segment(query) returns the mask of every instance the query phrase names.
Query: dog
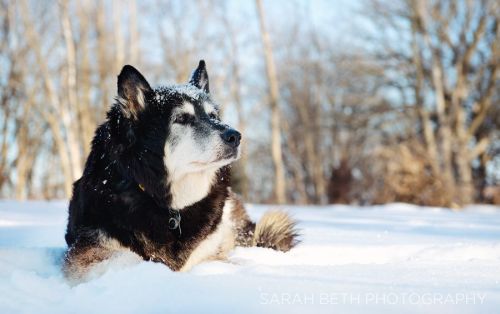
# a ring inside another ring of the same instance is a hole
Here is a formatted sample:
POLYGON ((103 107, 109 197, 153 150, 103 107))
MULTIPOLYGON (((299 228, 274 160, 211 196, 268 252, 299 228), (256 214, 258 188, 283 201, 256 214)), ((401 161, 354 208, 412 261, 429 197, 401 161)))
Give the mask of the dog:
POLYGON ((225 258, 226 254, 236 246, 258 246, 286 252, 298 243, 296 225, 289 215, 281 211, 267 211, 256 225, 250 220, 240 199, 230 189, 230 164, 239 158, 241 133, 221 122, 217 103, 212 99, 205 62, 201 60, 187 83, 152 88, 141 73, 130 65, 125 65, 118 76, 116 101, 107 113, 107 120, 97 128, 82 177, 74 183, 65 238, 68 246, 64 259, 63 272, 70 281, 79 282, 87 280, 92 272, 105 262, 122 253, 131 254, 141 260, 163 263, 174 271, 186 271, 204 261, 225 258))

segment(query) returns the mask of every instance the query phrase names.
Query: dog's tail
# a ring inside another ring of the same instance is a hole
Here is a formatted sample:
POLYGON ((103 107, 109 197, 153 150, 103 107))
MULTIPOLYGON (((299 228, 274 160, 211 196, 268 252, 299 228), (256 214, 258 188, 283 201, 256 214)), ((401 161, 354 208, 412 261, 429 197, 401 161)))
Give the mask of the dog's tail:
POLYGON ((233 203, 233 210, 232 217, 234 224, 236 236, 235 243, 238 246, 247 247, 254 246, 274 249, 285 252, 289 250, 299 243, 299 235, 296 223, 286 212, 278 210, 266 211, 260 220, 257 224, 251 221, 240 198, 235 194, 231 192, 230 197, 233 203))
POLYGON ((253 246, 269 248, 281 251, 286 252, 298 244, 298 231, 296 227, 296 223, 286 212, 277 210, 276 210, 266 212, 256 225, 253 237, 253 246))

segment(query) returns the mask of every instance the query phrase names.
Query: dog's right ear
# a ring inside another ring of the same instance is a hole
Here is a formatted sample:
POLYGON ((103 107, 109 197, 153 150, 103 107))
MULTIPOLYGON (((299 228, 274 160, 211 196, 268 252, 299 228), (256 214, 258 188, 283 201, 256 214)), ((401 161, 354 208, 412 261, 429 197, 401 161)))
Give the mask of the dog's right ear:
POLYGON ((209 93, 209 79, 207 71, 205 61, 200 59, 198 67, 194 70, 188 83, 206 92, 207 93, 209 93))
POLYGON ((118 89, 118 97, 117 99, 125 116, 126 117, 134 120, 137 119, 139 112, 145 108, 146 104, 146 95, 152 91, 151 87, 142 74, 132 66, 126 64, 122 69, 118 77, 118 81, 117 85, 118 89))

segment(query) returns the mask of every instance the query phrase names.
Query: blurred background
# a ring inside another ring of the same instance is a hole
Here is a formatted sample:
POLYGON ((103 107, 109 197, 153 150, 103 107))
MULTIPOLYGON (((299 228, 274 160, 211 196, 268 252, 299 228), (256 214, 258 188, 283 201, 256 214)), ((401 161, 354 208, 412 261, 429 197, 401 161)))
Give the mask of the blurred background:
POLYGON ((185 82, 200 59, 207 61, 212 94, 220 104, 224 119, 243 133, 243 158, 233 166, 234 188, 249 202, 304 204, 348 203, 367 204, 397 202, 456 207, 470 203, 500 203, 500 97, 499 2, 494 0, 421 0, 349 0, 175 1, 65 1, 0 0, 0 197, 12 199, 49 199, 70 197, 72 182, 80 177, 96 126, 103 122, 116 93, 116 77, 124 63, 136 66, 153 86, 185 82))

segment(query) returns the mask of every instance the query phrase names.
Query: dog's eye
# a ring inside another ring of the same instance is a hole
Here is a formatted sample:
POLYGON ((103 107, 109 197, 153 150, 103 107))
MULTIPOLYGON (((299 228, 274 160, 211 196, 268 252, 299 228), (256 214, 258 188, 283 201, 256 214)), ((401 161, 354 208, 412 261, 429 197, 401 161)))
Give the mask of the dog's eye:
POLYGON ((210 119, 217 120, 218 118, 216 114, 215 113, 211 113, 208 115, 210 119))
POLYGON ((188 124, 194 122, 194 116, 190 114, 183 114, 181 115, 176 117, 174 123, 183 124, 188 124))

